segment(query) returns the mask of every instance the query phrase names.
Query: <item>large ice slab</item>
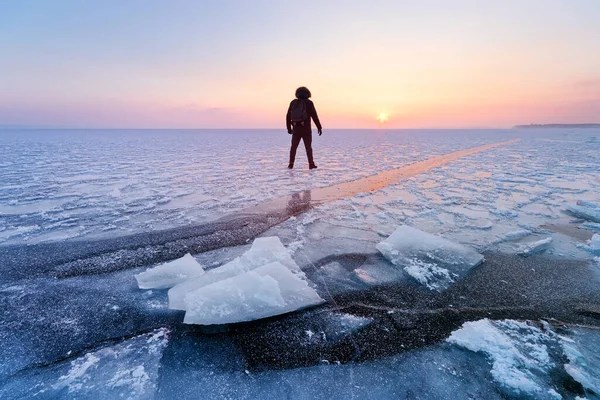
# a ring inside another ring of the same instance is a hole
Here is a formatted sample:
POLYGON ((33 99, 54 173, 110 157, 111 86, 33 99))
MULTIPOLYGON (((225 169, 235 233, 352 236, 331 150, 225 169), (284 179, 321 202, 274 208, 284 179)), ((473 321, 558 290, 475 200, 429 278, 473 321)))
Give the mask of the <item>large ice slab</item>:
POLYGON ((139 274, 135 275, 139 289, 161 289, 170 288, 191 278, 204 274, 204 268, 188 253, 183 257, 147 270, 139 274))
POLYGON ((439 290, 447 288, 456 279, 466 274, 470 269, 483 261, 483 256, 472 249, 462 245, 402 224, 397 228, 393 234, 375 246, 389 260, 395 265, 403 268, 407 273, 430 289, 439 290))
POLYGON ((253 270, 222 280, 188 293, 185 297, 185 306, 187 311, 183 323, 204 325, 233 323, 258 319, 281 314, 320 304, 325 301, 308 284, 308 282, 292 272, 280 262, 275 262, 258 267, 253 270))
POLYGON ((576 216, 580 218, 588 220, 593 222, 600 223, 600 205, 585 201, 579 201, 577 205, 568 205, 566 209, 576 216))
POLYGON ((290 270, 296 273, 302 274, 302 272, 278 237, 265 237, 255 239, 250 249, 241 256, 222 266, 209 271, 205 274, 199 276, 194 279, 190 279, 170 289, 168 293, 169 299, 169 308, 174 309, 185 310, 186 308, 184 299, 186 294, 219 281, 230 278, 245 272, 250 271, 260 266, 274 262, 279 262, 290 270))

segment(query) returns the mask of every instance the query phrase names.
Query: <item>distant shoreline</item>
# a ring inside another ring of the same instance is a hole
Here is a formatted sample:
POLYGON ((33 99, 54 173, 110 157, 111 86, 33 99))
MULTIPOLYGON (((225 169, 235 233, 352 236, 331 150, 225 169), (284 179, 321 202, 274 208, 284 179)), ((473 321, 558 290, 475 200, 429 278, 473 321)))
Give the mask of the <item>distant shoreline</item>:
POLYGON ((600 128, 600 123, 587 123, 583 124, 537 124, 521 125, 517 125, 512 128, 516 129, 521 129, 526 128, 530 129, 541 128, 600 128))

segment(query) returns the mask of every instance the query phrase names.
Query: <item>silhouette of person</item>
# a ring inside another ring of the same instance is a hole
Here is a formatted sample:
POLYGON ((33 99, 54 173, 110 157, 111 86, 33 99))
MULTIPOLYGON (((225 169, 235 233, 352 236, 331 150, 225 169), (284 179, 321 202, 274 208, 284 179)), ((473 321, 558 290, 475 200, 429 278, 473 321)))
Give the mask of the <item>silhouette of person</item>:
POLYGON ((292 135, 288 169, 292 169, 295 161, 296 151, 301 140, 303 141, 306 151, 309 165, 309 169, 313 169, 317 168, 313 160, 312 141, 312 134, 311 119, 313 120, 318 130, 319 137, 322 133, 322 127, 320 122, 313 102, 309 99, 312 93, 305 87, 299 87, 294 94, 296 98, 291 102, 286 115, 286 124, 288 133, 292 135), (304 107, 302 115, 305 116, 303 120, 294 119, 296 107, 304 107))

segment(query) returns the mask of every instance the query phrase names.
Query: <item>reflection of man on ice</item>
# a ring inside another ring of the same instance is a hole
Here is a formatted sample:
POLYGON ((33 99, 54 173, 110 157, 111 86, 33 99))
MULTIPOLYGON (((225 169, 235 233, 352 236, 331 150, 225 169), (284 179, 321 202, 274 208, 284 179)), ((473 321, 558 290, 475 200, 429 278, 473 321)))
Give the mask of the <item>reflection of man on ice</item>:
POLYGON ((286 209, 288 216, 294 216, 306 211, 311 207, 311 190, 304 190, 301 197, 301 193, 294 193, 288 202, 286 209))
POLYGON ((292 135, 292 139, 288 169, 293 169, 297 147, 302 139, 305 146, 310 169, 314 169, 318 167, 314 164, 312 149, 311 145, 312 141, 311 118, 314 121, 320 136, 322 133, 322 127, 320 122, 313 102, 309 99, 311 95, 310 91, 305 87, 299 87, 295 94, 296 98, 290 104, 286 117, 286 124, 288 133, 292 135))

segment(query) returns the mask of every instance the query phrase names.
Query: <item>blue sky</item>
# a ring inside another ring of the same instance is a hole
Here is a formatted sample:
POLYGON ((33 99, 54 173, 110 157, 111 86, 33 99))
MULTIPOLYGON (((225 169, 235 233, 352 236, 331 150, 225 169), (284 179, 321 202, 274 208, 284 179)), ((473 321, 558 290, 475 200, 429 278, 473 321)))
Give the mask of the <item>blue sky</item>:
POLYGON ((46 126, 167 128, 172 127, 278 127, 294 89, 300 85, 309 85, 326 127, 369 127, 377 124, 375 117, 382 112, 389 113, 389 127, 445 127, 504 126, 533 122, 587 122, 600 112, 600 0, 460 1, 171 1, 52 1, 0 1, 0 125, 42 125, 46 126))

